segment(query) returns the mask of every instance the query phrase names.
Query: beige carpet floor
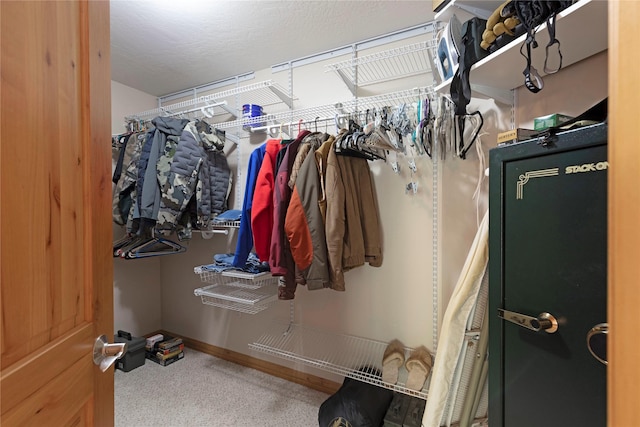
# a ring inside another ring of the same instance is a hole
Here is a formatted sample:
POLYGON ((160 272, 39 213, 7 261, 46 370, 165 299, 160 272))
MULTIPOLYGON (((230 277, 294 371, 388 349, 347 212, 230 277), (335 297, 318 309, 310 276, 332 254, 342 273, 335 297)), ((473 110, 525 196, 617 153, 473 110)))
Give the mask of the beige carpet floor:
POLYGON ((205 427, 225 426, 270 427, 312 427, 318 425, 318 410, 321 404, 329 395, 291 382, 190 349, 185 349, 185 358, 165 367, 146 360, 144 365, 129 372, 115 371, 115 427, 174 426, 205 427))

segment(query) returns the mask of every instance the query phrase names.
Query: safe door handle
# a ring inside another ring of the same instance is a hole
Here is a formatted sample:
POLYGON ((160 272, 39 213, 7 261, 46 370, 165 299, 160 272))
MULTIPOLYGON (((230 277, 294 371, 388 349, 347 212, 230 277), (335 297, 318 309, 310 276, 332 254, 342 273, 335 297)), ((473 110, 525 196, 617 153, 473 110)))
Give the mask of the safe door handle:
POLYGON ((503 319, 517 325, 536 332, 543 330, 548 333, 555 333, 558 329, 558 323, 555 317, 549 313, 545 312, 542 313, 536 317, 534 317, 518 313, 502 309, 498 309, 498 316, 503 319))
POLYGON ((608 365, 607 354, 608 323, 601 323, 594 326, 587 334, 587 346, 589 351, 593 357, 604 365, 608 365))

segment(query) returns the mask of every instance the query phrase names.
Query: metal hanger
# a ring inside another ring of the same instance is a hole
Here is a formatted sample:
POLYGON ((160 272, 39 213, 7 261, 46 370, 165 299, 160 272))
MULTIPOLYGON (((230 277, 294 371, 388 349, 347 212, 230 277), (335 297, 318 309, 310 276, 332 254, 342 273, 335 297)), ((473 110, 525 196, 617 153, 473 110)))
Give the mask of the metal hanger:
POLYGON ((186 251, 186 247, 167 239, 159 237, 153 237, 126 251, 122 257, 126 259, 132 259, 155 256, 174 254, 182 253, 186 251))

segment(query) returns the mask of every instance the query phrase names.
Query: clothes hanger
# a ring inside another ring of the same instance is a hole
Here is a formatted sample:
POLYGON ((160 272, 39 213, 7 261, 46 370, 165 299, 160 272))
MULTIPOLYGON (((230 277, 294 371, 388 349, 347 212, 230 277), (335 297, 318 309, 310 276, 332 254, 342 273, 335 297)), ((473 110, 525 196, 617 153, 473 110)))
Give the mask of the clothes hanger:
POLYGON ((420 145, 426 154, 431 158, 432 156, 432 145, 431 122, 430 117, 431 113, 430 108, 430 101, 427 96, 422 104, 422 117, 420 120, 417 130, 417 134, 419 141, 420 145))
POLYGON ((134 239, 135 239, 139 236, 128 234, 127 233, 124 237, 113 243, 113 256, 116 257, 120 256, 120 252, 119 250, 126 246, 130 245, 134 239))
POLYGON ((354 119, 351 115, 348 122, 348 127, 345 134, 341 138, 340 144, 336 143, 336 152, 344 155, 363 158, 367 160, 384 159, 384 157, 380 156, 377 152, 371 151, 367 146, 365 141, 366 135, 362 132, 362 128, 354 119))
POLYGON ((367 135, 371 134, 375 129, 375 125, 374 120, 369 121, 369 116, 371 112, 368 108, 365 113, 365 117, 363 129, 363 132, 367 135))
POLYGON ((269 127, 269 135, 273 138, 277 138, 278 134, 278 125, 274 125, 269 127))
POLYGON ((415 118, 417 124, 411 133, 411 140, 413 145, 417 151, 419 156, 425 154, 424 146, 419 139, 421 140, 420 134, 421 134, 422 117, 424 105, 421 99, 419 99, 416 106, 415 111, 415 118))
POLYGON ((186 247, 167 239, 159 237, 153 237, 151 240, 147 240, 136 246, 131 248, 121 256, 126 259, 132 259, 155 256, 174 254, 182 253, 186 251, 186 247))
POLYGON ((124 255, 129 249, 137 246, 143 242, 147 241, 148 239, 137 234, 133 234, 128 241, 121 243, 117 249, 114 245, 113 257, 124 257, 124 255))

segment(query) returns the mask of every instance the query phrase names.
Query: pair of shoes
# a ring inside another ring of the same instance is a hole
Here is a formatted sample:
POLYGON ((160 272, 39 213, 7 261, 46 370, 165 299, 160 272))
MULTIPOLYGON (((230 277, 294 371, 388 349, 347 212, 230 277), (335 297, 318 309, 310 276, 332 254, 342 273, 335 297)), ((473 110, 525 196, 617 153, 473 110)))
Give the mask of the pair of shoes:
POLYGON ((412 351, 405 364, 405 349, 402 343, 398 340, 393 339, 388 345, 383 354, 382 373, 382 380, 387 383, 396 384, 398 377, 399 368, 404 365, 408 372, 408 377, 405 386, 409 389, 416 391, 421 391, 432 368, 432 358, 430 353, 426 347, 420 346, 412 351))

